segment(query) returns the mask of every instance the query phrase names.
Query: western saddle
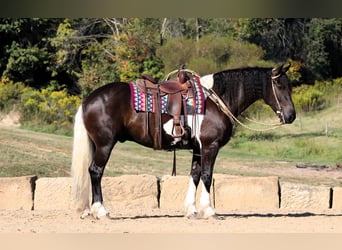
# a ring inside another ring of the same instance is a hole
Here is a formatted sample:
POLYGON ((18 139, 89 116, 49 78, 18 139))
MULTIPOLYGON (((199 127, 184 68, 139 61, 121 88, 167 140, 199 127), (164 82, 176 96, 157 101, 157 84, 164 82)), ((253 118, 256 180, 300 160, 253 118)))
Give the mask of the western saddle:
POLYGON ((190 131, 187 121, 187 115, 195 113, 194 109, 188 109, 187 102, 188 98, 195 98, 194 95, 193 84, 187 71, 181 66, 177 73, 177 78, 173 79, 167 79, 164 81, 158 83, 154 78, 146 74, 142 75, 142 79, 137 81, 137 87, 141 89, 146 94, 144 95, 150 94, 156 103, 155 120, 154 122, 155 126, 155 130, 151 131, 154 135, 154 142, 153 149, 162 149, 161 134, 162 129, 161 114, 161 108, 160 97, 168 94, 168 100, 166 108, 168 114, 172 116, 173 118, 172 136, 174 139, 171 145, 175 145, 181 141, 186 144, 189 137, 190 131), (181 117, 182 113, 184 116, 184 122, 182 125, 181 117))

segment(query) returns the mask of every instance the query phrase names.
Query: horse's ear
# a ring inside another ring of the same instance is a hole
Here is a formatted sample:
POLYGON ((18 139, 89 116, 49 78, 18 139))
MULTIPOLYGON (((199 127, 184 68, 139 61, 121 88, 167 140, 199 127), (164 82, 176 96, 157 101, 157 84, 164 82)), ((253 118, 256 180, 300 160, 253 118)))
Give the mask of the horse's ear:
POLYGON ((291 65, 291 63, 288 63, 288 65, 282 67, 282 72, 285 74, 289 69, 291 65))
POLYGON ((273 77, 277 76, 281 73, 283 66, 283 65, 276 67, 272 69, 272 75, 273 77))

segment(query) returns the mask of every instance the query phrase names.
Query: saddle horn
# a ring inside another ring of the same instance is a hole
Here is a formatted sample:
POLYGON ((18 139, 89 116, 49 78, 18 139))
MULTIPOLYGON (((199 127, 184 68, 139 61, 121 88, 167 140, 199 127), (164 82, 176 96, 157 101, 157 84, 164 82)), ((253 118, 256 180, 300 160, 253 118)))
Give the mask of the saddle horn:
POLYGON ((185 69, 185 64, 181 64, 179 69, 178 72, 178 81, 183 84, 184 83, 188 81, 189 79, 190 81, 190 78, 187 73, 184 69, 185 69))

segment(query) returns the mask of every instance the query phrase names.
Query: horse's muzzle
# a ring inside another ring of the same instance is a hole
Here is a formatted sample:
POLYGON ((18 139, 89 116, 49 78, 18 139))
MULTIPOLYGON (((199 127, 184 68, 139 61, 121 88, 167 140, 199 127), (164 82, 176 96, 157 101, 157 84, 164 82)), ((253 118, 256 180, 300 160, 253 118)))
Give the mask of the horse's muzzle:
POLYGON ((296 113, 294 112, 290 112, 286 113, 280 112, 282 113, 278 113, 279 119, 280 117, 280 122, 283 124, 291 124, 296 118, 296 113))

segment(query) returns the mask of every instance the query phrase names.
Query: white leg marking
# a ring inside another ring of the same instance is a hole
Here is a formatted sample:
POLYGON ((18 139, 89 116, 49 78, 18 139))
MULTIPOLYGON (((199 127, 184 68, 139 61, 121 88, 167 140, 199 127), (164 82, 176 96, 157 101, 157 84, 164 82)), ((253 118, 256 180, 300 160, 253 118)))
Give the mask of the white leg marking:
POLYGON ((105 208, 100 202, 97 202, 93 204, 91 208, 91 214, 95 217, 93 218, 99 219, 104 216, 108 215, 108 213, 105 208))
POLYGON ((184 204, 185 210, 185 216, 189 218, 195 216, 197 213, 196 204, 196 187, 195 185, 192 177, 190 177, 189 184, 189 186, 184 204))
POLYGON ((207 191, 205 186, 202 181, 202 190, 200 198, 200 211, 201 215, 203 218, 207 218, 211 217, 215 215, 215 210, 211 207, 210 196, 209 192, 207 191))

